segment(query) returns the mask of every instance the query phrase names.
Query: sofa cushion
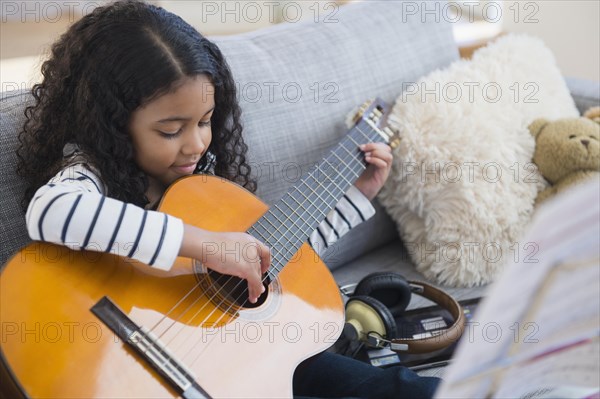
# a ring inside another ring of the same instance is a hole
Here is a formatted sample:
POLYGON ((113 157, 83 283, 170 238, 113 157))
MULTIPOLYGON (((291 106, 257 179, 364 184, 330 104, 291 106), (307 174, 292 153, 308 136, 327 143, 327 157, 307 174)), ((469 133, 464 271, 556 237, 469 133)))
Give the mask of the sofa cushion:
MULTIPOLYGON (((389 102, 398 96, 405 81, 413 82, 434 69, 445 66, 458 57, 458 51, 453 39, 451 24, 443 20, 435 22, 436 17, 429 14, 422 23, 420 12, 407 14, 404 2, 371 1, 347 5, 317 23, 311 18, 303 22, 282 24, 246 34, 212 38, 222 50, 231 67, 237 84, 246 139, 250 148, 249 159, 259 183, 258 195, 269 204, 280 197, 345 134, 345 116, 358 105, 369 98, 380 97, 389 102)), ((16 92, 11 94, 6 93, 2 99, 1 156, 0 182, 2 187, 0 231, 0 264, 4 264, 9 255, 28 242, 23 215, 19 203, 24 187, 15 174, 17 134, 23 122, 24 102, 30 101, 29 94, 16 92)), ((397 238, 396 227, 377 203, 378 215, 346 236, 325 254, 324 259, 330 267, 335 268, 360 255, 397 238)))
POLYGON ((20 203, 25 189, 25 184, 16 174, 17 157, 16 152, 18 145, 18 134, 25 120, 24 113, 25 108, 34 99, 25 91, 11 91, 1 93, 0 104, 0 186, 2 191, 0 197, 0 268, 13 253, 30 241, 25 225, 24 213, 21 209, 20 203))
POLYGON ((600 106, 600 82, 596 81, 592 81, 585 79, 571 77, 567 77, 566 80, 567 85, 578 109, 579 113, 583 115, 590 107, 600 106))

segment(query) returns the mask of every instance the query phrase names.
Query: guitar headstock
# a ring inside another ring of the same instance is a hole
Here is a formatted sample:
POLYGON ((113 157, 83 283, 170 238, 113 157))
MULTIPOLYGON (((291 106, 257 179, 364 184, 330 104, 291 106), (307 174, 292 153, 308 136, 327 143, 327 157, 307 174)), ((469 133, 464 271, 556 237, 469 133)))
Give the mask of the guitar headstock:
POLYGON ((355 125, 364 120, 383 137, 392 148, 396 148, 399 144, 400 140, 399 133, 388 125, 388 117, 392 108, 379 98, 375 99, 367 100, 361 105, 352 119, 355 125))

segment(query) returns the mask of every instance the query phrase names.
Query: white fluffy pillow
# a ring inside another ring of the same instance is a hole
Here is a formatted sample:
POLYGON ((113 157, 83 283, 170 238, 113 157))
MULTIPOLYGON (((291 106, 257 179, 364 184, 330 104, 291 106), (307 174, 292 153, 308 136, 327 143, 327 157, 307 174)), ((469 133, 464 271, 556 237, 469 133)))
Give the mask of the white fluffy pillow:
POLYGON ((491 282, 501 271, 506 260, 518 257, 536 262, 536 243, 519 242, 521 235, 532 214, 534 199, 546 183, 531 162, 535 143, 526 126, 538 117, 555 118, 578 116, 578 112, 552 54, 539 39, 523 35, 507 35, 475 53, 471 60, 459 60, 443 70, 434 71, 418 82, 406 84, 393 109, 389 124, 400 131, 401 143, 395 150, 392 174, 378 198, 394 220, 418 270, 431 280, 454 286, 471 286, 491 282))

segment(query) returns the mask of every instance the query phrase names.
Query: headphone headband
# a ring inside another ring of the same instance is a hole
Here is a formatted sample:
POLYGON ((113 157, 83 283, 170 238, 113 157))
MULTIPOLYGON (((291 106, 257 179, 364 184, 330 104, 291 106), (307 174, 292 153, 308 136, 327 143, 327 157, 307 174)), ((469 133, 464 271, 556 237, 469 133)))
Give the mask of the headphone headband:
POLYGON ((415 281, 408 281, 413 292, 436 303, 442 308, 449 311, 455 321, 449 328, 434 336, 420 339, 410 338, 390 339, 390 347, 394 351, 394 347, 403 348, 405 344, 407 349, 400 349, 401 351, 409 353, 419 353, 430 352, 444 348, 459 340, 464 328, 465 318, 462 308, 458 302, 448 294, 441 290, 427 283, 415 281))
POLYGON ((414 354, 431 352, 442 349, 458 341, 464 329, 465 319, 463 311, 459 303, 449 295, 443 291, 427 283, 416 281, 409 281, 412 292, 436 303, 442 308, 450 312, 455 321, 449 328, 436 335, 426 338, 400 338, 388 340, 372 333, 367 335, 368 342, 373 346, 381 346, 381 342, 390 344, 390 349, 397 352, 402 352, 414 354))

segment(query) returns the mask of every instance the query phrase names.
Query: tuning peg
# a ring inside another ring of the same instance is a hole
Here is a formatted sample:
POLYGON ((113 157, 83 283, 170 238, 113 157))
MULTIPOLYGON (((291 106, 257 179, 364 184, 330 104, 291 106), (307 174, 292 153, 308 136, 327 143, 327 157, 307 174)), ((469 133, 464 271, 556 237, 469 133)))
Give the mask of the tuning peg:
POLYGON ((353 121, 355 124, 358 123, 363 116, 366 110, 370 107, 374 100, 372 99, 371 99, 366 101, 361 105, 356 113, 353 118, 353 121))
POLYGON ((388 127, 390 126, 385 126, 382 130, 388 138, 389 145, 394 149, 398 146, 401 140, 400 137, 398 130, 394 128, 388 127))
POLYGON ((384 133, 388 136, 389 139, 391 139, 393 138, 395 134, 393 130, 388 126, 387 126, 383 128, 384 133))
POLYGON ((373 110, 369 115, 369 119, 376 125, 378 124, 381 114, 380 112, 379 115, 375 112, 377 110, 373 110))

